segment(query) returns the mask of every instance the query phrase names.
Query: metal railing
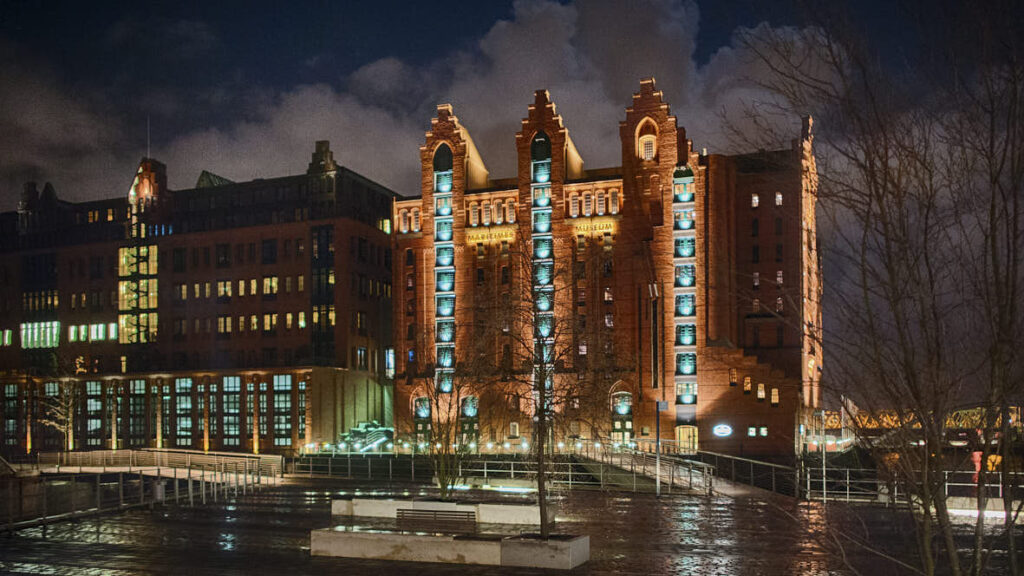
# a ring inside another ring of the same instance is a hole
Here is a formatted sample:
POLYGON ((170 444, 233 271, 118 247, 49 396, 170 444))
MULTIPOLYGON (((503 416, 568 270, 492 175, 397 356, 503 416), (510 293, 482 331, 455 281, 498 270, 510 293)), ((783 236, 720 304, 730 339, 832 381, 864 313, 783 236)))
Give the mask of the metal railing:
POLYGON ((131 471, 115 471, 86 473, 38 474, 0 477, 0 494, 4 498, 0 507, 0 529, 14 530, 112 511, 169 502, 192 505, 214 502, 256 491, 268 485, 268 480, 256 473, 257 467, 246 468, 240 463, 229 464, 223 461, 220 465, 198 463, 188 468, 136 467, 131 471))
MULTIPOLYGON (((804 470, 802 493, 809 500, 839 501, 854 503, 874 503, 900 505, 909 504, 910 494, 906 482, 880 476, 876 469, 831 467, 826 469, 824 475, 820 468, 810 467, 804 470)), ((976 498, 978 494, 978 473, 972 470, 943 471, 942 491, 945 498, 976 498)), ((1006 489, 1001 480, 1001 473, 997 471, 984 472, 985 494, 988 498, 1003 498, 1006 489)), ((1024 473, 1011 472, 1011 487, 1015 490, 1014 501, 1020 501, 1024 479, 1024 473)))
POLYGON ((22 470, 28 464, 40 470, 53 469, 57 471, 65 471, 69 468, 89 468, 101 472, 111 469, 127 468, 130 470, 145 467, 178 468, 186 469, 193 468, 242 470, 246 473, 266 477, 278 476, 283 473, 283 457, 278 455, 256 455, 227 452, 209 452, 168 449, 125 449, 64 452, 37 452, 35 461, 21 464, 22 470))
POLYGON ((719 478, 789 496, 799 497, 798 473, 794 467, 746 458, 706 451, 701 451, 692 457, 713 467, 713 473, 719 478))
MULTIPOLYGON (((655 457, 647 453, 626 449, 595 452, 588 456, 578 455, 562 455, 548 463, 547 477, 550 485, 567 489, 580 488, 616 489, 637 492, 654 492, 655 457)), ((336 455, 307 456, 286 460, 286 469, 295 475, 340 477, 357 480, 428 483, 435 480, 430 457, 399 455, 395 456, 344 453, 336 455)), ((457 463, 456 476, 464 482, 485 484, 497 480, 516 480, 536 482, 537 466, 535 461, 522 458, 482 458, 470 456, 457 463)), ((661 465, 661 482, 670 494, 673 489, 711 493, 713 472, 708 464, 664 456, 661 465)))

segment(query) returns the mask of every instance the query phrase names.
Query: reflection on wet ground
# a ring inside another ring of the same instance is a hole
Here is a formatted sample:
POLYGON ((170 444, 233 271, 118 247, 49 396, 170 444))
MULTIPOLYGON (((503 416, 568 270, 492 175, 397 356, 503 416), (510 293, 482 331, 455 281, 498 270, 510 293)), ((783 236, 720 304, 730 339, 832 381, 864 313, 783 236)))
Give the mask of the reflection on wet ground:
MULTIPOLYGON (((335 480, 295 480, 253 495, 203 507, 170 507, 129 512, 19 531, 10 536, 0 535, 0 572, 19 574, 265 574, 514 574, 541 574, 545 571, 452 565, 402 563, 313 557, 309 553, 309 530, 332 525, 329 499, 357 495, 430 497, 430 492, 420 487, 373 490, 370 486, 335 480)), ((591 535, 591 562, 572 573, 598 575, 698 574, 809 575, 849 573, 824 532, 834 513, 823 515, 819 505, 780 500, 683 497, 666 497, 591 491, 555 494, 554 500, 558 508, 559 531, 591 535)), ((846 550, 852 563, 875 576, 893 573, 867 552, 851 547, 846 550)), ((461 498, 529 501, 530 496, 464 493, 461 498)), ((882 512, 868 528, 888 530, 888 517, 882 512)))

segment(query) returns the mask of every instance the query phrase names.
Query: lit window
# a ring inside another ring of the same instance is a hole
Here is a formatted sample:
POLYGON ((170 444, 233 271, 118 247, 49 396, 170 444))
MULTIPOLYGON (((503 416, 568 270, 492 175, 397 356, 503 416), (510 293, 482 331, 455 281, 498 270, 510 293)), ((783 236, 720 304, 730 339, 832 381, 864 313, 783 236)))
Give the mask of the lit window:
POLYGON ((781 192, 776 192, 775 195, 775 205, 778 206, 782 206, 783 204, 783 196, 781 192))
POLYGON ((583 205, 583 212, 585 216, 591 216, 592 212, 592 194, 586 193, 583 198, 584 198, 583 205))
POLYGON ((749 427, 748 428, 748 437, 755 437, 757 434, 757 427, 755 426, 751 426, 749 427))
POLYGON ((77 326, 70 326, 69 329, 69 341, 72 342, 77 342, 77 326))
POLYGON ((743 392, 746 394, 750 394, 752 387, 752 380, 750 376, 746 376, 743 381, 743 392))
POLYGON ((608 303, 613 302, 613 295, 611 287, 604 287, 603 297, 604 301, 608 303))
POLYGON ((753 289, 756 290, 759 288, 759 272, 753 272, 752 276, 753 278, 753 289))
POLYGON ((751 194, 751 207, 756 209, 759 205, 759 195, 755 193, 756 194, 751 194))
POLYGON ((300 329, 304 329, 306 326, 305 312, 299 312, 298 315, 298 319, 297 321, 299 330, 300 329))
POLYGON ((773 387, 771 391, 771 399, 770 401, 773 406, 778 406, 780 401, 780 396, 779 389, 773 387))
POLYGON ((399 214, 399 228, 402 233, 405 233, 409 231, 408 220, 408 214, 406 210, 401 210, 399 214))
POLYGON ((597 214, 602 216, 605 212, 606 208, 606 199, 604 190, 597 193, 597 214))
POLYGON ((515 202, 512 200, 508 200, 506 207, 506 221, 509 223, 513 223, 516 221, 515 208, 515 202))
POLYGON ((783 284, 783 272, 782 270, 778 270, 776 276, 776 284, 780 286, 783 284))
POLYGON ((760 436, 765 437, 769 436, 768 435, 768 427, 766 426, 761 426, 759 430, 760 432, 760 436))
POLYGON ((766 397, 766 389, 764 383, 759 383, 757 389, 757 399, 762 402, 766 397))
POLYGON ((649 161, 654 159, 656 150, 656 142, 654 134, 641 137, 639 144, 640 157, 644 160, 649 161))
POLYGON ((502 224, 504 217, 504 211, 503 206, 501 200, 496 200, 493 205, 494 215, 494 224, 502 224))
POLYGON ((574 192, 570 194, 569 209, 570 217, 578 217, 579 213, 579 198, 577 193, 574 192))
POLYGON ((757 297, 752 300, 752 313, 756 313, 755 314, 760 312, 760 301, 757 297))
POLYGON ((782 297, 778 297, 776 298, 775 307, 775 311, 778 312, 782 312, 783 310, 783 299, 782 297))
POLYGON ((484 202, 481 206, 481 220, 483 225, 486 226, 490 225, 491 219, 491 207, 489 202, 484 202))
POLYGON ((610 214, 617 214, 619 210, 619 198, 618 191, 613 189, 609 192, 610 202, 610 214))
POLYGON ((420 211, 417 207, 412 210, 412 230, 417 233, 420 229, 420 211))
POLYGON ((479 219, 479 209, 477 203, 471 203, 470 208, 470 226, 477 226, 479 219))
POLYGON ((608 313, 610 314, 605 314, 604 320, 605 326, 610 328, 615 326, 614 325, 614 319, 613 314, 608 313))

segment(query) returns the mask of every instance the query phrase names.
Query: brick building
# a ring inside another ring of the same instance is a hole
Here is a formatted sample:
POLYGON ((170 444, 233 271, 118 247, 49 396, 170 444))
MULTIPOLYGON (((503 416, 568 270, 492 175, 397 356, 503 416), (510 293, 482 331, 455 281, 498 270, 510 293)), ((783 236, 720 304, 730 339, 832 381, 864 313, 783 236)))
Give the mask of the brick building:
POLYGON ((422 194, 397 200, 394 206, 395 247, 394 304, 396 360, 395 417, 397 432, 420 443, 430 437, 433 390, 460 390, 463 441, 496 445, 529 443, 535 403, 531 380, 548 373, 556 439, 586 438, 628 442, 654 439, 657 402, 668 403, 660 418, 662 437, 685 450, 700 449, 750 455, 792 455, 798 447, 803 424, 820 402, 820 286, 814 210, 816 182, 809 118, 790 149, 731 156, 696 152, 651 79, 643 81, 620 125, 622 166, 588 171, 546 91, 538 91, 515 138, 518 172, 513 178, 492 179, 470 135, 448 105, 439 106, 421 150, 422 194))
POLYGON ((34 184, 27 184, 17 211, 0 214, 0 384, 3 415, 0 443, 5 451, 59 450, 63 436, 53 427, 40 424, 53 403, 72 403, 74 448, 153 447, 290 452, 311 441, 332 441, 363 421, 390 424, 391 256, 390 218, 393 192, 335 163, 328 142, 317 142, 306 174, 236 183, 204 171, 192 190, 168 189, 165 166, 153 159, 143 158, 124 197, 75 204, 61 200, 48 183, 40 193, 34 184))

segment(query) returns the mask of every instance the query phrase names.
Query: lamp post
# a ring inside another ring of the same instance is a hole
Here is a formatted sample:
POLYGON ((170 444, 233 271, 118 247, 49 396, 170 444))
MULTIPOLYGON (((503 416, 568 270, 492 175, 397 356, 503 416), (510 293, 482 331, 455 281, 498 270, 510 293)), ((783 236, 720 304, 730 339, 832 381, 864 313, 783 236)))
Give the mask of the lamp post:
POLYGON ((656 401, 656 461, 655 465, 656 487, 656 497, 660 497, 661 493, 660 478, 660 456, 661 452, 660 448, 661 444, 660 431, 660 413, 668 409, 668 403, 665 401, 656 401))

